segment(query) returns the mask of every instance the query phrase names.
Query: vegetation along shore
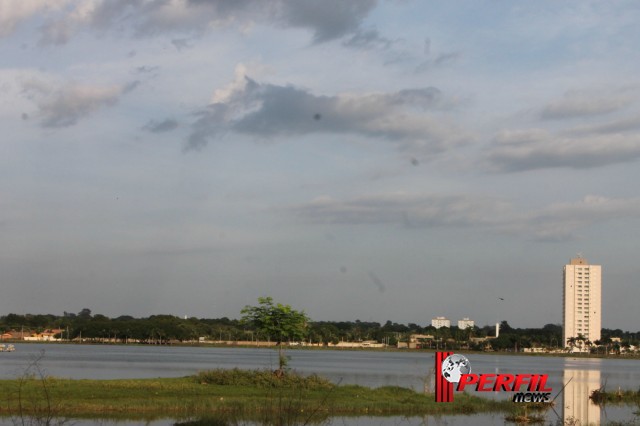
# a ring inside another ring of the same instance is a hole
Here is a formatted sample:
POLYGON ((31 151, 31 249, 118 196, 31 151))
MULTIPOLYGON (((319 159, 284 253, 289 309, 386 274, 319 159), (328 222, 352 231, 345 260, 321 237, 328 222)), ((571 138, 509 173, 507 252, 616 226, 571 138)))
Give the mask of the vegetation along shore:
MULTIPOLYGON (((212 417, 261 421, 286 418, 286 424, 311 424, 333 416, 378 416, 471 415, 481 413, 503 413, 506 419, 544 419, 545 411, 552 408, 554 404, 515 404, 510 400, 487 399, 465 393, 457 394, 453 403, 435 403, 433 393, 422 393, 396 386, 387 386, 374 389, 356 385, 337 385, 317 375, 303 376, 290 371, 280 375, 268 370, 211 370, 180 378, 99 380, 73 380, 43 376, 37 368, 35 373, 11 380, 0 380, 0 416, 16 418, 121 418, 125 419, 192 418, 208 418, 212 417)), ((640 404, 640 391, 608 392, 601 390, 593 393, 590 398, 595 404, 640 404)))
POLYGON ((224 413, 252 417, 263 414, 276 415, 283 414, 302 416, 365 415, 369 416, 447 414, 472 414, 482 412, 511 412, 514 407, 513 402, 490 400, 467 394, 456 395, 455 402, 446 404, 434 403, 434 394, 420 393, 403 387, 389 386, 374 389, 355 385, 336 385, 317 375, 305 376, 290 372, 279 376, 268 370, 233 370, 204 371, 196 375, 180 378, 101 380, 75 380, 31 375, 11 380, 0 380, 0 394, 4 400, 0 404, 0 414, 5 416, 106 417, 116 416, 157 418, 164 417, 204 416, 224 413))
MULTIPOLYGON (((384 323, 360 321, 314 321, 305 317, 304 327, 285 336, 248 315, 240 319, 218 318, 182 318, 171 315, 154 315, 144 318, 125 316, 110 318, 85 308, 76 314, 66 312, 62 315, 43 314, 8 314, 0 317, 0 340, 13 343, 30 341, 51 342, 142 344, 239 345, 270 346, 280 341, 286 345, 303 346, 317 348, 348 348, 347 342, 361 342, 364 349, 404 347, 411 349, 443 349, 461 351, 489 351, 520 353, 526 350, 534 350, 538 353, 562 354, 562 326, 548 323, 541 328, 515 328, 502 320, 499 338, 490 337, 495 334, 494 326, 474 327, 466 329, 455 327, 437 329, 432 326, 422 326, 414 323, 400 324, 390 321, 384 323)), ((580 355, 588 353, 594 356, 637 355, 640 344, 640 333, 620 330, 602 329, 602 339, 597 342, 589 342, 588 351, 583 351, 580 355)), ((272 304, 268 307, 275 313, 300 314, 286 305, 272 304)), ((261 303, 256 309, 265 307, 261 303)))

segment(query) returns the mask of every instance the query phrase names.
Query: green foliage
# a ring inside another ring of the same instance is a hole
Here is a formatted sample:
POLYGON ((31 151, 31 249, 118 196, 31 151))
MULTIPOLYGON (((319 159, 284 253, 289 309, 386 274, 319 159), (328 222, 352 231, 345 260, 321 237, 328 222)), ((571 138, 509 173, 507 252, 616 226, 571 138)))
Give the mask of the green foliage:
MULTIPOLYGON (((260 298, 258 306, 244 308, 245 319, 213 318, 181 318, 170 315, 155 315, 145 318, 135 318, 128 315, 110 318, 85 308, 76 313, 66 312, 62 315, 44 314, 19 314, 9 313, 0 317, 0 331, 29 334, 54 329, 61 329, 60 337, 65 340, 72 339, 95 342, 156 344, 197 343, 200 336, 209 341, 239 341, 268 340, 280 342, 307 340, 315 344, 327 344, 342 341, 361 341, 370 340, 395 345, 398 341, 406 342, 411 334, 423 334, 434 335, 436 339, 425 341, 422 347, 434 349, 446 345, 446 349, 484 350, 488 343, 493 350, 514 352, 529 347, 558 348, 562 346, 562 325, 548 323, 541 328, 515 328, 503 320, 499 338, 473 344, 471 337, 495 336, 495 325, 460 330, 454 326, 449 329, 436 329, 430 326, 423 327, 413 323, 405 325, 389 321, 383 323, 368 321, 315 321, 311 323, 303 312, 298 312, 285 305, 275 304, 271 298, 260 298), (287 318, 282 327, 278 327, 278 317, 287 318), (251 314, 256 314, 258 321, 253 321, 251 314), (260 321, 263 317, 269 321, 260 321)), ((605 328, 599 341, 584 343, 596 354, 620 353, 632 346, 640 346, 640 333, 605 328), (621 338, 621 343, 611 342, 613 337, 621 338)), ((575 344, 579 336, 573 336, 575 344)))
MULTIPOLYGON (((21 389, 23 400, 31 402, 22 406, 22 413, 26 416, 34 414, 49 401, 55 407, 57 415, 66 417, 117 416, 129 418, 150 418, 165 417, 182 418, 232 413, 242 419, 263 414, 270 419, 279 419, 280 414, 304 413, 303 420, 319 409, 323 415, 401 415, 452 414, 498 411, 505 411, 513 406, 512 401, 496 401, 462 393, 456 396, 455 401, 449 404, 436 403, 433 394, 425 394, 402 388, 389 386, 375 389, 354 385, 334 385, 316 376, 303 377, 289 373, 278 379, 269 371, 214 370, 195 376, 179 378, 99 380, 77 380, 48 378, 44 381, 31 379, 25 380, 21 389)), ((19 380, 0 380, 0 415, 10 415, 20 410, 18 395, 19 380)), ((279 424, 299 424, 283 422, 279 424)))
POLYGON ((229 386, 242 386, 264 388, 290 388, 310 390, 313 389, 329 389, 334 386, 330 381, 317 375, 304 376, 299 374, 290 372, 282 376, 278 376, 271 371, 267 370, 243 370, 237 369, 218 369, 199 372, 195 377, 196 383, 229 386))
POLYGON ((302 340, 306 337, 309 319, 303 311, 299 311, 292 309, 290 305, 274 304, 272 297, 262 297, 258 299, 259 306, 247 306, 241 311, 243 323, 251 325, 264 335, 273 339, 279 344, 285 341, 297 341, 302 340))
POLYGON ((258 299, 259 306, 246 306, 241 312, 243 315, 242 322, 252 326, 264 335, 277 342, 279 346, 279 375, 283 374, 285 368, 289 361, 282 352, 282 341, 302 341, 307 335, 309 319, 303 311, 299 311, 292 309, 290 305, 274 304, 272 297, 262 297, 258 299))

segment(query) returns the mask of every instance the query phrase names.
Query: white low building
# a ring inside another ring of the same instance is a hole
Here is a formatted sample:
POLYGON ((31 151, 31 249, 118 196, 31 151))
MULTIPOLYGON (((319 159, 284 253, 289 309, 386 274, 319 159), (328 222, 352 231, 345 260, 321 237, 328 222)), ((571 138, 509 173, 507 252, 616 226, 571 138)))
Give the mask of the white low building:
POLYGON ((434 318, 431 321, 431 325, 436 328, 440 328, 444 327, 449 328, 451 327, 451 324, 450 320, 445 317, 439 316, 434 318))
POLYGON ((475 326, 475 322, 474 320, 470 320, 468 317, 464 317, 462 320, 458 320, 458 328, 461 330, 469 328, 473 328, 475 326))

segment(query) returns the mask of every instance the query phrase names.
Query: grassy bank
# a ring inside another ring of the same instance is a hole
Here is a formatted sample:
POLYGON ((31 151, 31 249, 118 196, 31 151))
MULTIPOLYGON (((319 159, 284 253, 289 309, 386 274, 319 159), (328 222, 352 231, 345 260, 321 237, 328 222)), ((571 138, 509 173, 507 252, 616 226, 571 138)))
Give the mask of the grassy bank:
POLYGON ((638 405, 640 408, 640 387, 637 391, 627 390, 607 391, 603 389, 596 390, 591 393, 590 398, 594 403, 599 404, 613 403, 634 404, 638 405))
POLYGON ((201 416, 224 414, 252 418, 259 416, 290 416, 385 415, 470 414, 481 412, 497 411, 506 412, 514 407, 511 402, 488 400, 465 394, 456 394, 454 403, 435 403, 433 394, 422 394, 402 387, 383 387, 374 389, 353 385, 335 385, 317 376, 302 377, 291 373, 279 378, 268 371, 214 370, 188 377, 178 378, 117 380, 77 380, 33 377, 0 381, 0 415, 26 416, 30 415, 66 417, 143 417, 147 418, 201 416))

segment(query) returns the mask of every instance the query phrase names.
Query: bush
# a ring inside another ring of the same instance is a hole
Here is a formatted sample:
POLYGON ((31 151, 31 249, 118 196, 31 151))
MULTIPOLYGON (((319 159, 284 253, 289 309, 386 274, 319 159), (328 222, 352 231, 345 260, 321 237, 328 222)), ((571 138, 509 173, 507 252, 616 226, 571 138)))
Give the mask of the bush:
POLYGON ((313 389, 329 389, 334 386, 330 381, 317 375, 304 376, 294 372, 287 372, 283 374, 278 374, 268 370, 243 370, 235 368, 236 369, 216 369, 199 372, 195 377, 197 383, 228 386, 243 386, 263 388, 280 388, 313 389))

